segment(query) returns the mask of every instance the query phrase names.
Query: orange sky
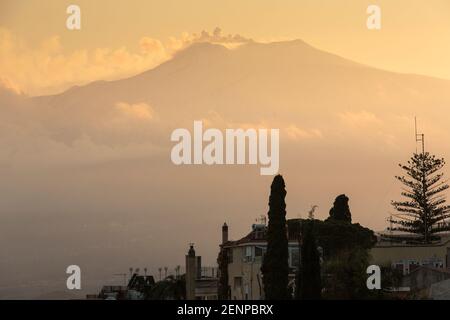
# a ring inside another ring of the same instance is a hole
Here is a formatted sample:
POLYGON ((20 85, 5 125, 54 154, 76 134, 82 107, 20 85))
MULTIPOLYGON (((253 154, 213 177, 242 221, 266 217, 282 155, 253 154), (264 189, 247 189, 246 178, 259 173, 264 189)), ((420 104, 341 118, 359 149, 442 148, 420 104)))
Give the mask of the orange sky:
MULTIPOLYGON (((392 71, 421 74, 450 79, 450 0, 159 0, 0 0, 0 210, 2 217, 0 251, 8 253, 0 265, 0 273, 11 275, 0 280, 0 298, 11 288, 9 295, 14 298, 35 294, 31 291, 60 290, 60 275, 70 263, 78 263, 96 286, 102 278, 127 271, 129 267, 149 267, 149 273, 157 274, 157 267, 181 265, 189 243, 193 241, 205 265, 215 265, 221 228, 225 220, 230 227, 230 239, 238 239, 247 234, 256 217, 266 213, 272 177, 261 176, 257 166, 175 166, 170 160, 170 133, 177 128, 191 128, 194 120, 202 119, 211 128, 280 128, 280 171, 286 179, 288 218, 305 217, 312 205, 319 205, 315 218, 326 219, 336 196, 343 193, 349 196, 353 221, 378 231, 387 227, 386 219, 392 211, 391 200, 401 200, 401 184, 393 177, 402 173, 397 164, 406 162, 415 149, 414 116, 418 118, 420 132, 426 134, 426 149, 440 157, 450 160, 448 113, 450 102, 450 82, 427 77, 407 76, 367 68, 314 49, 300 41, 261 45, 250 43, 233 51, 207 44, 194 45, 160 68, 140 76, 109 83, 103 82, 69 91, 57 97, 35 99, 13 94, 4 88, 33 95, 59 93, 72 86, 132 76, 157 66, 199 39, 230 45, 228 34, 236 34, 262 42, 301 39, 315 47, 361 63, 392 71), (66 30, 66 7, 74 3, 81 7, 82 30, 66 30), (378 31, 368 30, 366 9, 369 4, 379 4, 382 11, 382 28, 378 31)), ((450 175, 448 165, 443 171, 448 179, 450 175)))
POLYGON ((267 0, 225 1, 196 0, 192 1, 95 0, 62 1, 42 0, 0 0, 0 77, 16 84, 22 90, 31 94, 46 94, 60 91, 74 84, 81 84, 100 79, 113 79, 135 74, 150 68, 169 58, 183 42, 189 41, 193 34, 206 30, 212 32, 218 25, 225 33, 240 34, 258 41, 269 41, 300 38, 317 47, 363 63, 394 71, 423 74, 450 79, 450 2, 446 0, 402 0, 390 1, 344 0, 340 1, 324 0, 293 0, 271 1, 267 0), (67 5, 77 3, 82 9, 82 31, 68 31, 65 26, 67 5), (368 4, 379 4, 382 11, 382 28, 379 32, 366 29, 367 9, 368 4))

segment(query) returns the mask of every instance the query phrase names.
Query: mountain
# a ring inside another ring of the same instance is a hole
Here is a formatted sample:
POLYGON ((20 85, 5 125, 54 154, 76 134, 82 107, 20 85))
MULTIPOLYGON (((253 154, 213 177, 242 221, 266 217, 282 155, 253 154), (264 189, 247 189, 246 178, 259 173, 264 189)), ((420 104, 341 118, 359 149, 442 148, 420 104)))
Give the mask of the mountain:
MULTIPOLYGON (((203 120, 206 126, 220 129, 257 127, 280 128, 280 171, 287 181, 287 216, 306 215, 311 205, 319 205, 316 218, 326 218, 335 197, 343 192, 349 196, 353 220, 374 229, 384 228, 391 200, 397 198, 401 190, 393 176, 399 173, 397 163, 406 161, 415 148, 413 116, 418 115, 420 130, 425 132, 427 150, 449 159, 447 115, 450 104, 450 81, 424 76, 391 72, 360 64, 314 48, 301 40, 265 44, 250 42, 234 49, 208 43, 197 43, 178 53, 173 59, 139 75, 115 81, 100 81, 70 89, 58 95, 35 97, 0 95, 0 173, 2 177, 0 207, 3 216, 1 250, 8 253, 0 263, 0 273, 16 270, 15 276, 1 281, 15 284, 61 276, 68 264, 79 264, 91 280, 127 271, 129 267, 147 267, 155 273, 159 266, 181 264, 189 242, 195 242, 197 251, 207 264, 214 264, 220 239, 220 226, 227 220, 231 238, 237 238, 246 233, 256 217, 266 213, 271 177, 259 176, 259 166, 174 166, 170 160, 170 133, 177 128, 192 128, 193 120, 203 120)), ((64 291, 55 284, 49 291, 64 291)))
MULTIPOLYGON (((107 122, 109 117, 114 117, 117 104, 123 102, 131 105, 141 103, 148 105, 161 122, 172 128, 187 124, 194 119, 214 118, 225 123, 257 123, 269 120, 284 125, 300 125, 303 130, 327 130, 326 122, 335 122, 337 113, 355 113, 365 112, 382 119, 392 115, 412 117, 416 115, 441 119, 440 113, 445 111, 450 102, 449 81, 422 76, 393 73, 362 65, 312 47, 300 40, 265 44, 251 42, 232 50, 216 44, 197 43, 181 52, 172 59, 156 68, 130 78, 111 82, 101 81, 81 87, 75 87, 59 95, 34 98, 40 109, 47 109, 51 122, 60 117, 62 121, 70 114, 70 121, 56 131, 64 131, 64 136, 71 132, 67 139, 76 139, 83 134, 87 134, 100 143, 106 143, 103 132, 92 132, 93 127, 97 129, 100 116, 107 122)), ((140 131, 140 136, 150 139, 147 135, 140 131)), ((158 133, 157 142, 165 134, 158 133)), ((137 138, 132 134, 131 141, 137 138)), ((120 141, 125 139, 117 136, 120 141)))
MULTIPOLYGON (((101 81, 82 87, 75 87, 64 93, 56 96, 38 98, 60 108, 67 108, 73 106, 79 108, 106 108, 108 103, 114 103, 119 100, 130 101, 146 101, 159 107, 159 112, 166 112, 170 115, 172 111, 200 115, 204 114, 205 105, 212 102, 206 100, 213 98, 219 112, 228 110, 233 117, 252 118, 249 114, 242 111, 241 106, 246 104, 246 111, 268 112, 281 102, 286 102, 278 109, 292 116, 290 109, 294 103, 299 107, 319 107, 325 111, 330 107, 327 103, 346 102, 356 108, 361 100, 369 102, 369 106, 387 107, 385 103, 394 99, 409 99, 407 103, 414 102, 419 97, 430 99, 430 95, 441 94, 442 98, 434 97, 437 102, 448 98, 449 81, 414 75, 399 74, 368 67, 316 49, 299 40, 265 44, 251 42, 232 50, 216 44, 200 43, 195 44, 176 55, 174 59, 139 75, 126 79, 111 82, 101 81), (238 109, 242 115, 232 113, 238 109), (185 103, 194 103, 192 107, 185 103), (328 95, 321 95, 326 91, 328 95)), ((403 101, 397 108, 401 110, 410 110, 403 101)), ((413 107, 425 101, 416 101, 413 107)))

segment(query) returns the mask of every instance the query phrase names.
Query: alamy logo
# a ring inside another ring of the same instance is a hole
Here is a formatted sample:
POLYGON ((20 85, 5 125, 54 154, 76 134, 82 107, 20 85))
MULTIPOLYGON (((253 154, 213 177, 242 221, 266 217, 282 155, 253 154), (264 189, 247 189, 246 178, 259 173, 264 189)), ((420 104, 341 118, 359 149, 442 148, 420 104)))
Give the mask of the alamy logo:
POLYGON ((225 164, 250 164, 254 165, 261 164, 260 175, 273 175, 277 173, 279 169, 279 129, 270 129, 270 141, 268 129, 226 129, 224 134, 218 129, 210 128, 203 131, 203 125, 202 121, 194 121, 193 137, 188 129, 181 128, 173 131, 171 135, 171 141, 178 142, 172 149, 171 154, 171 160, 175 165, 190 164, 222 165, 225 164))
POLYGON ((371 265, 367 267, 366 272, 369 276, 367 279, 366 284, 368 289, 371 290, 375 290, 373 289, 380 290, 381 288, 381 270, 379 266, 375 265, 371 265))
POLYGON ((367 9, 367 14, 369 14, 368 19, 367 17, 366 25, 369 30, 380 30, 381 28, 381 10, 380 6, 376 5, 369 5, 367 9))
POLYGON ((67 7, 66 11, 69 15, 66 21, 66 25, 67 29, 72 30, 80 30, 81 28, 81 10, 79 6, 77 5, 71 5, 67 7))
POLYGON ((75 265, 71 265, 67 267, 66 272, 66 273, 70 275, 67 279, 66 283, 67 289, 72 290, 80 290, 81 288, 81 270, 79 266, 75 265))

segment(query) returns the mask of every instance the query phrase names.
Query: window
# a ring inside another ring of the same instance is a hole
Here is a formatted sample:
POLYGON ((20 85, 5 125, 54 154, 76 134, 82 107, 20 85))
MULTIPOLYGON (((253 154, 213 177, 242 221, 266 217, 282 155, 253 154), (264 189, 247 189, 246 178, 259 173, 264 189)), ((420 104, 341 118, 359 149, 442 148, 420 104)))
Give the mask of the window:
POLYGON ((289 251, 290 255, 289 256, 289 266, 293 268, 297 268, 298 267, 300 262, 299 255, 299 248, 290 248, 289 251))
POLYGON ((263 248, 259 247, 255 247, 255 257, 259 257, 263 256, 263 248))
POLYGON ((250 285, 246 284, 244 286, 244 292, 245 298, 243 299, 248 300, 249 294, 249 286, 250 285))
POLYGON ((233 248, 231 248, 227 250, 227 253, 228 263, 233 263, 233 252, 234 252, 233 248))
POLYGON ((242 277, 234 277, 234 289, 238 289, 242 287, 242 277))
POLYGON ((267 250, 268 249, 264 248, 262 250, 262 256, 261 263, 265 262, 264 261, 265 255, 267 250))
POLYGON ((253 261, 253 246, 247 246, 243 248, 244 252, 243 262, 249 262, 253 261))

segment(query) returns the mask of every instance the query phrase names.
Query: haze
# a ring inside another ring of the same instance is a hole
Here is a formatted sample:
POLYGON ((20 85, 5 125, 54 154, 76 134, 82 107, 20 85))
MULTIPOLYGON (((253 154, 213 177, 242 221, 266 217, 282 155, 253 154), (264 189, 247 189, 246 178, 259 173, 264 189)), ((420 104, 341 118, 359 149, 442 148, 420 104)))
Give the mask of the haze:
POLYGON ((174 166, 170 160, 170 133, 177 128, 191 128, 194 120, 203 120, 205 125, 223 130, 227 128, 280 128, 280 171, 286 180, 288 217, 306 216, 311 205, 319 205, 316 218, 325 219, 336 195, 348 194, 354 221, 376 230, 385 229, 391 200, 398 198, 401 190, 393 177, 399 173, 398 162, 405 162, 414 150, 414 116, 418 117, 420 131, 426 133, 426 150, 449 159, 448 107, 450 103, 450 81, 436 78, 449 76, 448 25, 448 2, 435 1, 423 11, 414 0, 407 7, 381 1, 383 7, 399 16, 393 21, 388 13, 381 33, 375 34, 365 29, 365 7, 350 1, 344 7, 330 3, 322 13, 317 1, 303 1, 303 7, 288 1, 268 17, 269 4, 263 1, 260 6, 244 4, 235 16, 231 2, 220 9, 199 1, 188 10, 168 1, 147 9, 147 2, 131 2, 126 9, 110 0, 103 10, 90 2, 80 1, 91 21, 96 20, 95 31, 88 26, 76 35, 64 30, 64 5, 46 1, 19 1, 2 1, 0 43, 0 216, 0 298, 46 297, 54 291, 60 297, 65 287, 65 268, 71 264, 79 264, 83 271, 84 293, 97 291, 102 284, 122 282, 114 274, 128 272, 129 267, 147 267, 156 276, 158 267, 182 265, 189 242, 193 242, 206 264, 215 264, 220 238, 220 228, 225 220, 230 227, 230 237, 236 239, 245 235, 256 218, 266 213, 271 177, 260 176, 257 166, 174 166), (47 21, 33 24, 40 10, 58 10, 62 6, 62 17, 52 14, 47 21), (127 29, 109 21, 119 13, 126 15, 127 29), (197 31, 166 42, 160 39, 189 30, 197 31), (420 29, 419 20, 405 19, 420 12, 425 18, 420 29), (413 24, 414 35, 406 29, 403 18, 413 24), (170 8, 174 18, 165 22, 150 16, 170 17, 170 8), (29 18, 26 24, 19 23, 18 15, 29 18), (215 25, 225 26, 227 32, 214 30, 215 25), (298 8, 299 18, 294 20, 292 8, 298 8), (305 17, 317 14, 317 22, 305 17), (140 43, 138 50, 129 43, 140 43), (419 42, 421 50, 413 50, 419 42))

